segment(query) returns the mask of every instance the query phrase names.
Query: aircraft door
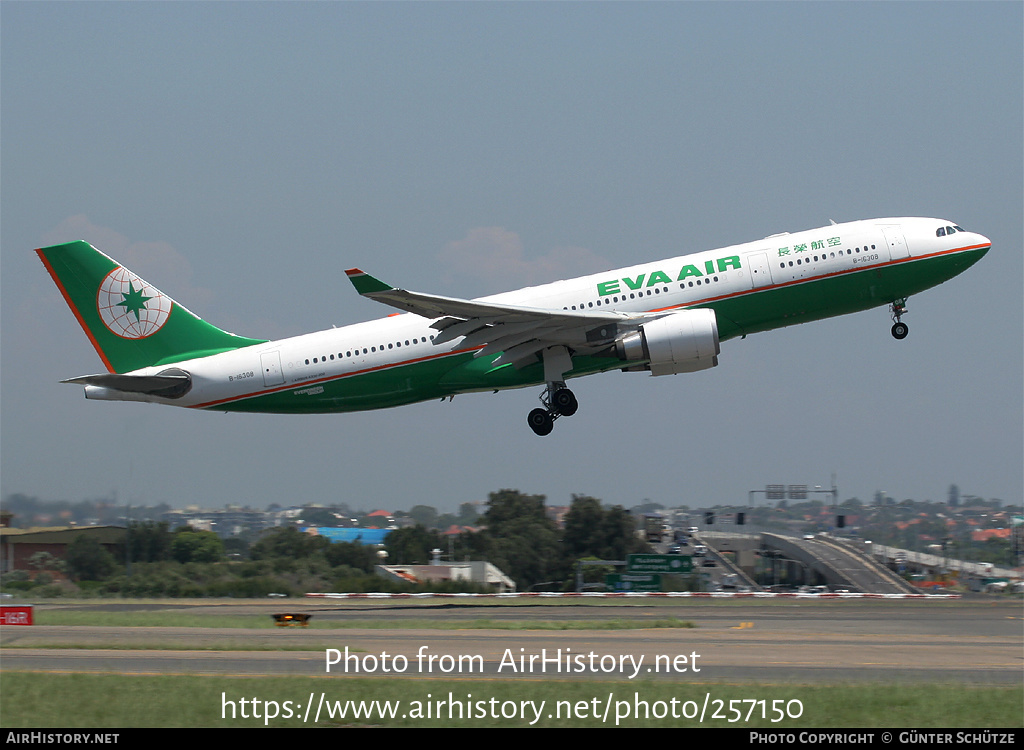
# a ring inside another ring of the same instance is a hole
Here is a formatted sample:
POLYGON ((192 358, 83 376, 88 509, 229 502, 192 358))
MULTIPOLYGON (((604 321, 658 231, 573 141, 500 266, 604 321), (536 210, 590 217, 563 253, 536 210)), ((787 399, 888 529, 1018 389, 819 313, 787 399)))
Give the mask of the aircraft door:
POLYGON ((261 354, 261 363, 265 387, 280 385, 284 383, 283 371, 281 364, 280 351, 272 351, 261 354))
POLYGON ((746 261, 749 266, 751 279, 752 288, 756 289, 772 284, 772 278, 766 252, 757 252, 747 256, 746 261))
POLYGON ((886 225, 881 227, 889 250, 891 260, 898 260, 905 259, 910 257, 910 252, 900 225, 886 225))

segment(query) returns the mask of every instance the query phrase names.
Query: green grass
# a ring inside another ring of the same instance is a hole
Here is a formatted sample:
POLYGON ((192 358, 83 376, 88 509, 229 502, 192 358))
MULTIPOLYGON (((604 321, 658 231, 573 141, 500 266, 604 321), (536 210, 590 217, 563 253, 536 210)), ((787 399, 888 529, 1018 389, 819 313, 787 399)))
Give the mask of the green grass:
POLYGON ((528 706, 526 720, 518 714, 521 701, 545 702, 536 726, 557 727, 616 726, 615 711, 634 714, 617 722, 623 727, 696 726, 791 729, 796 728, 1021 728, 1024 688, 952 685, 863 685, 815 686, 764 684, 695 684, 672 682, 626 682, 508 679, 504 680, 392 678, 388 679, 342 678, 94 675, 4 672, 0 704, 4 727, 74 727, 78 728, 314 726, 459 727, 527 727, 535 715, 528 706), (400 701, 394 718, 379 715, 313 720, 321 694, 331 707, 347 701, 400 701), (761 718, 762 704, 751 701, 762 701, 769 718, 773 703, 799 717, 774 722, 761 718), (671 717, 673 712, 699 713, 706 704, 704 720, 671 717), (458 718, 457 704, 471 711, 472 717, 458 718), (301 716, 312 699, 309 722, 301 716), (652 713, 647 718, 634 716, 637 709, 652 713), (276 707, 277 718, 263 718, 276 707), (454 717, 449 719, 449 694, 454 717), (608 705, 608 720, 600 719, 608 705))

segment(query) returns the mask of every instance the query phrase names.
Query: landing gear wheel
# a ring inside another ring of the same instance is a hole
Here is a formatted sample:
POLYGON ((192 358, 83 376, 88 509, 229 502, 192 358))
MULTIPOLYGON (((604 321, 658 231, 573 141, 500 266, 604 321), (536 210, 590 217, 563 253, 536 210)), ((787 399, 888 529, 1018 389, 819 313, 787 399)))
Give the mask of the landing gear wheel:
POLYGON ((528 416, 528 423, 532 430, 538 435, 542 436, 551 433, 553 426, 553 419, 546 409, 537 408, 531 411, 528 416))
POLYGON ((567 388, 560 388, 554 392, 551 401, 552 406, 561 416, 572 416, 578 411, 578 402, 572 391, 567 388))
POLYGON ((891 333, 894 338, 898 340, 905 339, 909 331, 907 324, 902 323, 902 316, 907 313, 906 298, 893 301, 890 306, 890 310, 894 324, 891 329, 891 333))

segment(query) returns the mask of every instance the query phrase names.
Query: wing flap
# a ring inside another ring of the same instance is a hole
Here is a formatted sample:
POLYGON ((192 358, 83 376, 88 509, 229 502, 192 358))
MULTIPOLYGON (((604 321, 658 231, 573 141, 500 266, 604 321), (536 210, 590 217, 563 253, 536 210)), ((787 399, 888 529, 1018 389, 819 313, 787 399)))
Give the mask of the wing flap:
POLYGON ((477 318, 472 318, 468 320, 459 320, 445 317, 444 321, 435 322, 431 327, 441 331, 432 340, 436 346, 470 334, 476 331, 483 329, 496 322, 496 318, 483 319, 477 318), (448 322, 448 326, 441 326, 440 322, 448 322))
POLYGON ((551 343, 534 340, 526 342, 514 347, 505 350, 497 357, 492 361, 492 367, 499 367, 507 364, 511 364, 519 369, 526 365, 536 361, 536 356, 544 349, 549 347, 551 343))

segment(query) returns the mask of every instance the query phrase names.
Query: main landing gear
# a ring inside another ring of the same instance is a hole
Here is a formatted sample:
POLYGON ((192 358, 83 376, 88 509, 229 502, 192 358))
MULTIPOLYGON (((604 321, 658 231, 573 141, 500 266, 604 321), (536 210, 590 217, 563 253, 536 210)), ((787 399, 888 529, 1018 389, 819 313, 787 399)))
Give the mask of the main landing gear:
POLYGON ((543 436, 551 433, 554 421, 560 417, 574 415, 578 409, 578 403, 574 393, 565 386, 564 375, 572 369, 571 358, 566 347, 551 347, 542 351, 546 387, 540 398, 544 408, 538 408, 531 411, 528 416, 528 423, 535 434, 543 436))
POLYGON ((908 326, 902 322, 901 318, 907 311, 905 297, 904 299, 896 300, 890 305, 890 310, 894 323, 891 329, 892 336, 897 340, 901 340, 907 337, 909 330, 908 326))
POLYGON ((528 424, 537 435, 547 435, 552 431, 554 421, 562 416, 573 416, 578 409, 578 402, 572 391, 565 386, 564 382, 553 382, 548 384, 540 399, 545 407, 532 410, 528 416, 528 424))

